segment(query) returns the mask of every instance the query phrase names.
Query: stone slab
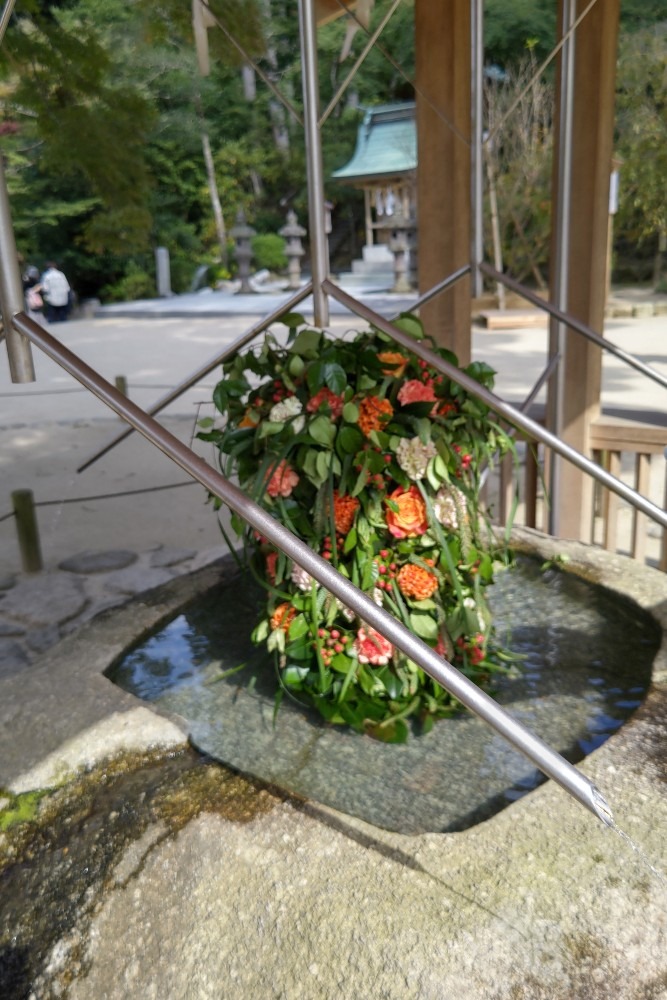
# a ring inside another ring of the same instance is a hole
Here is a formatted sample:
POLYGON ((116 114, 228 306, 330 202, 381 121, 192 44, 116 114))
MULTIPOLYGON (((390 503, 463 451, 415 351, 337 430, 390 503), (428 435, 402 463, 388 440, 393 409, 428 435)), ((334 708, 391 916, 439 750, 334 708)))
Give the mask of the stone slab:
POLYGON ((60 569, 71 573, 84 574, 104 573, 125 568, 133 564, 138 558, 136 553, 128 550, 109 550, 111 551, 94 552, 86 551, 62 560, 59 564, 60 569))
POLYGON ((0 597, 0 611, 3 617, 38 626, 58 625, 75 617, 83 611, 87 602, 81 581, 64 572, 50 572, 23 579, 13 588, 0 597))

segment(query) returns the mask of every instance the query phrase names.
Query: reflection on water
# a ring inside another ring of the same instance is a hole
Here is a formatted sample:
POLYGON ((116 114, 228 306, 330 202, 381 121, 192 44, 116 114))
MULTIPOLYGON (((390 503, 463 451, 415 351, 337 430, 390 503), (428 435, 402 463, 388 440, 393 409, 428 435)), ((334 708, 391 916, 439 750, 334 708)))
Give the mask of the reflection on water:
MULTIPOLYGON (((216 587, 127 654, 108 673, 115 683, 188 719, 194 745, 231 766, 381 826, 406 833, 465 829, 533 789, 543 778, 526 759, 478 719, 467 714, 437 723, 427 736, 414 735, 407 744, 393 747, 327 724, 308 710, 285 700, 274 719, 275 678, 271 661, 248 640, 261 604, 261 594, 237 581, 216 587), (243 671, 216 683, 221 672, 245 663, 243 671)), ((500 678, 495 697, 520 721, 574 763, 601 745, 641 703, 650 679, 651 665, 660 638, 654 620, 634 605, 557 569, 543 573, 535 560, 521 559, 516 569, 500 573, 490 600, 497 628, 505 643, 525 658, 519 678, 500 678)))

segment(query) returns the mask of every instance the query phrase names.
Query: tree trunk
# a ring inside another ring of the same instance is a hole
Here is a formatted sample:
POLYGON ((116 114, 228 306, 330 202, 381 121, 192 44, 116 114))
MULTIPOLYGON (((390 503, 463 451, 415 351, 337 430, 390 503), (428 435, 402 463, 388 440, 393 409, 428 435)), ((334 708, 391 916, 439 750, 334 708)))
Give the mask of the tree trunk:
POLYGON ((228 266, 227 236, 225 223, 218 191, 213 160, 208 133, 202 129, 201 138, 208 185, 217 236, 220 247, 220 259, 224 268, 228 266))

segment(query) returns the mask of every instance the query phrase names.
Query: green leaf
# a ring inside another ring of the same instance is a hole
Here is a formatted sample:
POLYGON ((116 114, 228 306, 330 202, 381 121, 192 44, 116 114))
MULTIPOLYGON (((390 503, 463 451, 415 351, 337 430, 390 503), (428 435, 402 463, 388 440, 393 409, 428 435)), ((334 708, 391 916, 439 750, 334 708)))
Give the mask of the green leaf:
POLYGON ((357 424, 359 417, 359 409, 353 402, 349 402, 344 405, 342 413, 343 419, 348 423, 353 424, 357 424))
POLYGON ((296 640, 309 633, 309 628, 308 622, 303 614, 298 614, 293 620, 290 625, 288 633, 289 640, 292 641, 296 640))
POLYGON ((343 391, 347 383, 347 376, 342 366, 336 363, 326 362, 324 365, 324 382, 331 392, 340 395, 343 391))
POLYGON ((266 420, 261 423, 258 430, 258 439, 261 439, 280 433, 285 426, 285 422, 274 422, 266 420))
POLYGON ((393 321, 394 326, 413 337, 416 340, 423 340, 425 335, 423 326, 420 320, 411 314, 407 313, 402 313, 398 319, 393 321))
POLYGON ((435 619, 428 614, 421 614, 418 612, 412 612, 409 616, 410 625, 415 634, 422 638, 433 640, 438 638, 438 625, 435 619))
POLYGON ((338 433, 337 440, 337 449, 344 454, 354 454, 363 447, 364 439, 362 433, 355 427, 347 426, 343 426, 338 433))
POLYGON ((344 554, 347 554, 355 548, 357 544, 357 533, 356 528, 352 527, 345 539, 343 550, 344 554))
POLYGON ((292 664, 285 668, 281 675, 284 682, 287 686, 301 688, 303 680, 309 675, 309 668, 304 666, 299 666, 292 664))
POLYGON ((299 313, 294 312, 292 313, 288 313, 279 318, 279 322, 290 328, 304 326, 306 322, 305 318, 299 313))
POLYGON ((268 619, 263 619, 254 629, 251 637, 253 642, 260 643, 266 639, 269 633, 269 623, 268 619))
POLYGON ((205 429, 211 427, 214 423, 214 418, 210 417, 204 417, 197 421, 198 426, 205 429))
POLYGON ((318 356, 321 339, 322 335, 319 331, 306 329, 299 332, 290 348, 290 353, 299 354, 306 357, 313 358, 318 356))
POLYGON ((317 443, 329 448, 332 448, 336 433, 336 428, 329 417, 324 414, 320 414, 312 419, 309 423, 307 429, 308 433, 317 443))

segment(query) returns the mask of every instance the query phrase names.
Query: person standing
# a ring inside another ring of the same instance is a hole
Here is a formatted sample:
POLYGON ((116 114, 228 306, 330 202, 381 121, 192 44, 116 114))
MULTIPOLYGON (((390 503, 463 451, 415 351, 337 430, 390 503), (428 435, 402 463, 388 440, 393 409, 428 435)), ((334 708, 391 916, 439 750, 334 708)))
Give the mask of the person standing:
POLYGON ((69 311, 70 293, 70 285, 65 275, 54 262, 48 262, 44 273, 41 279, 41 292, 45 302, 47 321, 52 322, 58 322, 67 320, 69 311))
POLYGON ((22 279, 26 309, 28 316, 40 325, 44 325, 43 302, 43 298, 41 293, 40 272, 33 264, 27 267, 22 279))

